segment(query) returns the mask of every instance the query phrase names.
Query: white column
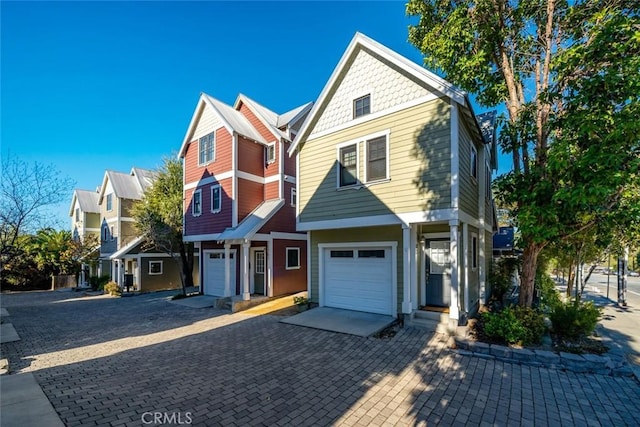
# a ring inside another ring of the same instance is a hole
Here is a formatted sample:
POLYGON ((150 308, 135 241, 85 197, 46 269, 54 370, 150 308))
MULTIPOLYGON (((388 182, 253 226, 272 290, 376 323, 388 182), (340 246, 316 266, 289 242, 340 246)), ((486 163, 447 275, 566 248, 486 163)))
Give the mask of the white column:
POLYGON ((469 238, 468 223, 464 222, 462 225, 463 230, 462 233, 462 238, 463 258, 462 262, 464 263, 463 275, 463 279, 461 285, 464 286, 463 292, 464 298, 464 309, 465 313, 469 313, 469 267, 470 261, 469 252, 469 238))
MULTIPOLYGON (((231 296, 231 273, 230 250, 230 243, 225 243, 224 247, 225 253, 224 251, 225 261, 225 289, 224 296, 226 297, 231 296)), ((235 288, 235 283, 234 286, 235 288)))
POLYGON ((452 220, 449 222, 450 228, 450 248, 451 270, 451 282, 450 311, 449 315, 450 319, 458 321, 459 317, 458 296, 459 287, 458 262, 458 220, 452 220))
POLYGON ((412 223, 410 231, 410 239, 411 261, 411 295, 412 307, 415 311, 418 307, 418 262, 419 258, 418 247, 417 234, 418 226, 412 223))
POLYGON ((486 275, 487 263, 485 251, 485 237, 486 233, 484 229, 481 229, 479 233, 479 263, 478 267, 479 269, 480 293, 479 297, 480 301, 480 305, 486 305, 486 275))
POLYGON ((242 300, 250 300, 250 294, 249 271, 249 254, 250 242, 244 242, 242 246, 243 250, 242 272, 243 276, 243 287, 242 300))
POLYGON ((426 243, 425 239, 420 239, 420 254, 418 259, 420 260, 420 269, 419 267, 420 275, 420 284, 421 288, 420 302, 422 305, 426 305, 426 243))
POLYGON ((267 288, 267 296, 272 297, 273 295, 273 285, 272 287, 273 279, 273 241, 270 237, 267 243, 267 251, 266 255, 267 259, 267 269, 266 273, 265 278, 266 283, 265 284, 267 288))
POLYGON ((411 294, 411 261, 410 238, 411 230, 408 224, 402 224, 403 248, 403 293, 402 312, 409 315, 412 311, 411 294))

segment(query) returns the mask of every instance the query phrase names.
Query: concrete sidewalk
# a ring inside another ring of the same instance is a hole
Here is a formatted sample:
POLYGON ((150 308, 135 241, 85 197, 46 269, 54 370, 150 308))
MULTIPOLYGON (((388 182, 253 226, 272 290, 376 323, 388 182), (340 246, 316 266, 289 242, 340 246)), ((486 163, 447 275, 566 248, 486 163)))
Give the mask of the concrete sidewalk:
POLYGON ((370 336, 384 329, 396 320, 391 316, 325 307, 318 307, 293 316, 282 319, 281 322, 294 325, 365 337, 370 336))
POLYGON ((15 426, 37 426, 64 427, 63 423, 32 374, 30 373, 22 373, 13 375, 4 375, 0 377, 0 411, 2 414, 2 426, 10 427, 15 426))

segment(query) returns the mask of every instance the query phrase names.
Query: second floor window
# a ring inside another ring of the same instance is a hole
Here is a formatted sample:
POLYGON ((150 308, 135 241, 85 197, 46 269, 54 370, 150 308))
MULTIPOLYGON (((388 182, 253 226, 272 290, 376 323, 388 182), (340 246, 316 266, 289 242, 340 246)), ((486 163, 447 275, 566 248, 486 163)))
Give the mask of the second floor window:
POLYGON ((75 210, 75 219, 76 221, 80 221, 80 210, 81 209, 77 208, 75 210))
POLYGON ((201 190, 197 190, 193 192, 192 203, 192 215, 194 216, 198 216, 202 214, 202 197, 201 190))
POLYGON ((276 147, 275 143, 267 146, 265 147, 266 151, 265 155, 267 164, 274 163, 276 159, 276 147))
POLYGON ((217 213, 221 211, 221 189, 220 185, 215 185, 211 187, 211 212, 213 213, 217 213))
POLYGON ((200 138, 199 141, 199 164, 202 165, 209 163, 215 160, 215 131, 209 134, 200 138))
POLYGON ((102 239, 103 241, 107 241, 108 239, 109 231, 107 226, 105 225, 103 228, 102 239))
POLYGON ((491 186, 491 171, 488 165, 486 165, 485 168, 485 184, 486 196, 487 200, 491 200, 492 191, 491 186))
POLYGON ((471 149, 470 158, 470 169, 471 175, 472 177, 477 179, 478 173, 478 159, 477 150, 472 145, 471 149))
POLYGON ((385 179, 387 178, 387 145, 386 136, 382 136, 367 141, 367 181, 371 181, 385 179))
POLYGON ((296 188, 291 188, 290 202, 291 206, 295 207, 297 203, 297 192, 296 188))
POLYGON ((348 146, 347 146, 340 149, 340 167, 339 186, 341 187, 357 184, 357 144, 353 144, 348 146))
POLYGON ((108 211, 112 211, 113 207, 112 203, 113 201, 113 194, 111 193, 106 196, 106 210, 108 211))
POLYGON ((362 97, 358 98, 353 101, 353 117, 356 118, 366 115, 370 113, 370 94, 369 94, 362 97))

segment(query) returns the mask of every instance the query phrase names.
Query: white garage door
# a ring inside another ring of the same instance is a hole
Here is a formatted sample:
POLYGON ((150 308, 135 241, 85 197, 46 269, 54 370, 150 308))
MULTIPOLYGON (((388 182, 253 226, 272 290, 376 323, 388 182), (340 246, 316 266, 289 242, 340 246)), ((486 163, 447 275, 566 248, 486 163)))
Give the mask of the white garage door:
MULTIPOLYGON (((204 258, 204 294, 216 296, 224 296, 225 292, 225 255, 224 251, 215 251, 213 252, 206 252, 204 258)), ((232 251, 230 254, 231 282, 231 294, 235 295, 236 284, 235 273, 235 255, 232 251)))
POLYGON ((392 251, 390 247, 355 247, 351 248, 325 248, 323 252, 323 280, 321 285, 324 296, 324 306, 389 315, 393 314, 393 303, 394 279, 392 275, 392 251))

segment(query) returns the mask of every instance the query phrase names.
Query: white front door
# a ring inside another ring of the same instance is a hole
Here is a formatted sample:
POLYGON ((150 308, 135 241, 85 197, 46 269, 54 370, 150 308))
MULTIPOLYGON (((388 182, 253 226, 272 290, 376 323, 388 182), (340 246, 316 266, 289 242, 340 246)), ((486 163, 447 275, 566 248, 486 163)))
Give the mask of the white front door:
MULTIPOLYGON (((204 278, 204 294, 216 296, 225 296, 225 254, 223 250, 204 251, 204 264, 203 268, 204 278)), ((236 270, 235 263, 235 251, 230 253, 231 285, 232 293, 234 293, 236 280, 235 274, 236 270)))

